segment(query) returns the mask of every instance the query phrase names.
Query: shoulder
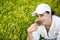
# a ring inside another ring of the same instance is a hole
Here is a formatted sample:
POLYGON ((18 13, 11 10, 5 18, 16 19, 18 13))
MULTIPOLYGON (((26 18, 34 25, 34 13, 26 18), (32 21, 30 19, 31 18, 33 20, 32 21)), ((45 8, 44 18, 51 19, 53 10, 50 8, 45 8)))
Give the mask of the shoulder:
POLYGON ((52 16, 55 22, 55 23, 60 24, 60 17, 59 17, 55 15, 52 16))
POLYGON ((54 25, 58 28, 60 28, 60 17, 59 17, 55 15, 52 16, 54 20, 54 25))

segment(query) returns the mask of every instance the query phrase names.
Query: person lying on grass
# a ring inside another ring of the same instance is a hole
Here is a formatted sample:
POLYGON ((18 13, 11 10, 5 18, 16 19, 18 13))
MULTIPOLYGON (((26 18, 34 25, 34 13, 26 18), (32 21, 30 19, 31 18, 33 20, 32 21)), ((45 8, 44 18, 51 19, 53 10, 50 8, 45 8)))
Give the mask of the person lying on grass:
POLYGON ((37 18, 33 24, 27 29, 28 35, 27 40, 37 40, 41 39, 40 36, 41 35, 44 39, 45 40, 60 40, 60 18, 58 17, 54 14, 55 12, 51 10, 50 6, 47 4, 43 3, 39 5, 38 5, 36 9, 32 14, 32 16, 36 16, 37 18))

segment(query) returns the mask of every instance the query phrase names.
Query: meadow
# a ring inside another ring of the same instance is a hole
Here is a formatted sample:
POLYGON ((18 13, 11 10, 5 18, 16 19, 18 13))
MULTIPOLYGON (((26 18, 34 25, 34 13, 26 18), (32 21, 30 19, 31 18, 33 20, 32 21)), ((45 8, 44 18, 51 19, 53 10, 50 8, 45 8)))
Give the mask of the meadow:
POLYGON ((60 18, 60 0, 0 0, 0 40, 27 40, 27 30, 29 26, 33 23, 35 22, 33 21, 37 18, 35 17, 34 17, 31 15, 33 11, 34 11, 38 4, 39 5, 41 3, 46 3, 50 5, 53 11, 54 10, 55 11, 55 15, 59 16, 60 18))

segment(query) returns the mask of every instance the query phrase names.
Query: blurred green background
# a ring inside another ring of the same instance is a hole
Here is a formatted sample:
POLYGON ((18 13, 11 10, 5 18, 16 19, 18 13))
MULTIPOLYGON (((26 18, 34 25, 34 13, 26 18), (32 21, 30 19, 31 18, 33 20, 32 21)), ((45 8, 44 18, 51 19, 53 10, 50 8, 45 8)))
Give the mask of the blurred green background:
POLYGON ((39 5, 41 3, 46 3, 50 5, 53 11, 54 10, 56 14, 56 15, 60 17, 60 0, 0 0, 0 40, 27 40, 27 28, 33 23, 36 18, 37 17, 32 17, 31 13, 34 11, 38 4, 39 5))

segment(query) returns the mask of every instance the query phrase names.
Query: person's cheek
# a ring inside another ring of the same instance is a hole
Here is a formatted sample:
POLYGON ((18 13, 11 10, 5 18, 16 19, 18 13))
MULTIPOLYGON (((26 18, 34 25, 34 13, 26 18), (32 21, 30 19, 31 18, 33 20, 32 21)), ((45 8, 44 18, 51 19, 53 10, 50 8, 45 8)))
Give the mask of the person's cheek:
POLYGON ((43 23, 45 26, 47 19, 45 16, 43 19, 43 23))

